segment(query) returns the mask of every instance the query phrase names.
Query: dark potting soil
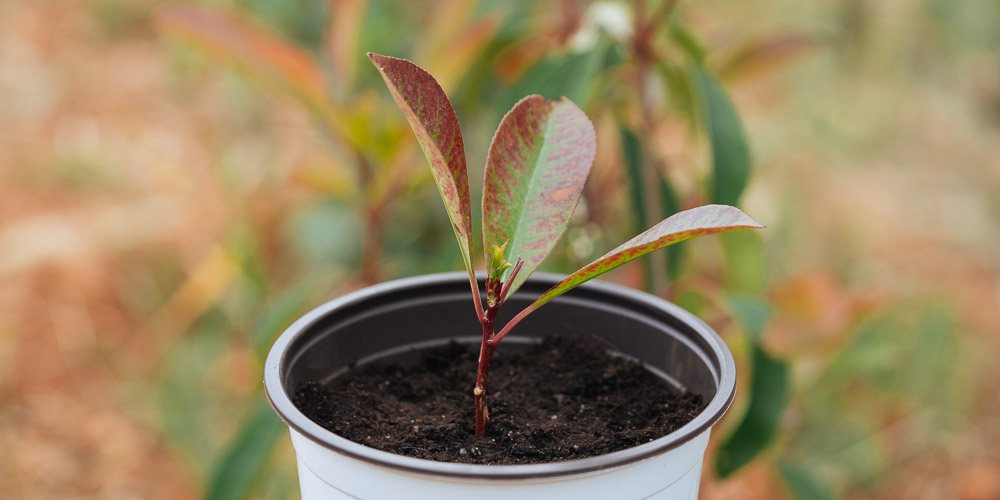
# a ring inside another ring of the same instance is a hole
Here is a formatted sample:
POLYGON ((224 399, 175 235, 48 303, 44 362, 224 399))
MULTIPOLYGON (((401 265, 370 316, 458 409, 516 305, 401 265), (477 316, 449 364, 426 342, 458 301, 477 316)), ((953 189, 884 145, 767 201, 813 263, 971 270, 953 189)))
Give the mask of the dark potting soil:
POLYGON ((556 336, 526 349, 504 349, 502 345, 494 352, 488 382, 489 428, 487 438, 475 438, 473 392, 479 346, 452 344, 445 348, 428 351, 419 365, 411 367, 380 361, 359 368, 329 386, 308 382, 297 388, 293 402, 309 418, 335 433, 357 443, 397 454, 439 461, 498 465, 539 463, 596 456, 639 445, 668 434, 693 419, 705 407, 699 394, 680 394, 638 363, 608 354, 604 346, 592 340, 556 336))

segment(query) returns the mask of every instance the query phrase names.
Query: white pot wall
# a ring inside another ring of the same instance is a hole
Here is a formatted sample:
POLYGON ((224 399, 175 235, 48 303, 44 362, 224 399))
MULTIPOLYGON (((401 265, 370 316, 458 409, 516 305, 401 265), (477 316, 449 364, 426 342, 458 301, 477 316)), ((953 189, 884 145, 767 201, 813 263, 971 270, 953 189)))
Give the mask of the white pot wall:
MULTIPOLYGON (((515 500, 571 498, 575 499, 697 499, 703 459, 711 429, 729 407, 735 394, 735 366, 730 352, 718 335, 692 314, 658 297, 607 283, 592 282, 556 299, 524 320, 505 344, 535 340, 549 334, 598 335, 618 352, 638 359, 680 390, 690 390, 705 397, 706 408, 688 424, 666 436, 638 446, 597 457, 533 465, 493 466, 435 462, 382 452, 339 437, 310 420, 293 405, 290 394, 302 382, 327 380, 357 363, 456 340, 477 341, 476 337, 461 337, 480 328, 472 312, 466 273, 448 273, 393 281, 353 292, 314 309, 288 328, 275 343, 265 364, 265 388, 272 405, 290 428, 298 464, 302 496, 305 500, 344 498, 383 499, 492 499, 515 500), (406 343, 400 345, 400 331, 405 332, 406 343)), ((562 277, 538 272, 507 302, 514 302, 508 315, 531 303, 538 295, 562 277)))
POLYGON ((484 500, 547 500, 570 498, 577 500, 594 499, 697 499, 703 458, 709 438, 709 431, 664 454, 609 469, 565 476, 531 479, 470 479, 414 473, 376 465, 341 454, 322 446, 292 430, 291 435, 297 458, 302 500, 344 499, 397 500, 418 500, 467 499, 484 500))

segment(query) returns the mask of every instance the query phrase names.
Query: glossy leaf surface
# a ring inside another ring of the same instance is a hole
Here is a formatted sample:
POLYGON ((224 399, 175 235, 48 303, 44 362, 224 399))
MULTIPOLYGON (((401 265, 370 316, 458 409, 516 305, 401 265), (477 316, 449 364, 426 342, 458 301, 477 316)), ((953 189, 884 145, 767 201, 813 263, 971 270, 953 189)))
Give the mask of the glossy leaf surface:
POLYGON ((441 87, 431 75, 418 66, 407 60, 370 53, 368 56, 381 73, 392 95, 411 127, 428 161, 457 238, 468 273, 473 276, 471 258, 471 207, 464 144, 458 120, 451 104, 441 87))
POLYGON ((600 258, 569 276, 541 296, 529 309, 534 309, 577 286, 638 257, 680 241, 700 236, 738 229, 749 228, 759 229, 764 227, 737 208, 723 205, 706 205, 677 213, 609 252, 600 258))
POLYGON ((578 203, 596 153, 596 138, 593 126, 585 114, 566 98, 550 102, 537 94, 523 99, 505 115, 492 141, 487 159, 483 197, 483 219, 484 247, 488 248, 508 242, 507 260, 524 259, 524 264, 511 286, 510 294, 516 290, 549 254, 565 230, 578 203))

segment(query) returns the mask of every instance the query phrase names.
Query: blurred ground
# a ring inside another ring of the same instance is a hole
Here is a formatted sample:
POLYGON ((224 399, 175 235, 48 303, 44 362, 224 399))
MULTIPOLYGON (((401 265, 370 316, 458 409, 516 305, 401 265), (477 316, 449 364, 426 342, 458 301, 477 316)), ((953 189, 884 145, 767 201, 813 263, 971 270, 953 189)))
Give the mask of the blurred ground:
MULTIPOLYGON (((312 243, 302 235, 339 216, 295 181, 295 171, 325 165, 325 150, 307 115, 290 102, 170 52, 150 24, 151 3, 102 1, 17 2, 0 0, 0 226, 0 498, 185 498, 198 496, 218 454, 259 392, 249 316, 263 299, 234 289, 288 287, 331 252, 350 262, 349 241, 312 243), (255 271, 232 248, 247 248, 267 265, 268 285, 254 284, 255 271)), ((1000 7, 994 2, 769 1, 736 3, 713 1, 690 11, 691 23, 710 45, 793 27, 823 38, 821 46, 781 69, 728 84, 749 133, 757 172, 742 205, 766 225, 771 299, 777 312, 766 342, 793 363, 795 398, 767 460, 759 460, 727 481, 715 481, 706 468, 703 498, 776 498, 787 493, 797 465, 839 497, 1000 499, 1000 401, 996 396, 1000 347, 1000 32, 1000 7)), ((283 442, 261 496, 295 496, 294 464, 283 442)), ((725 318, 708 318, 725 332, 725 318)))

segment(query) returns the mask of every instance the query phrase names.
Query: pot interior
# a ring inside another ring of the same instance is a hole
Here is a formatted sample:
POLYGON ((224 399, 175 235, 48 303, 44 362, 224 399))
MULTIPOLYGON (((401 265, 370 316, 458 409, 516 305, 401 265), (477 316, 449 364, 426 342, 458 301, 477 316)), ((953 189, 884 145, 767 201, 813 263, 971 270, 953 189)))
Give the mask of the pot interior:
MULTIPOLYGON (((337 307, 317 309, 304 327, 290 341, 279 365, 280 383, 286 394, 293 394, 301 383, 313 381, 327 382, 345 373, 354 366, 387 357, 402 361, 417 358, 416 351, 454 341, 476 343, 481 340, 481 327, 476 319, 466 275, 444 275, 397 281, 364 290, 329 303, 337 307)), ((704 324, 676 306, 640 292, 600 283, 582 286, 550 302, 523 320, 497 349, 517 349, 519 344, 529 343, 551 335, 597 337, 612 352, 639 360, 680 391, 694 391, 709 403, 719 393, 724 360, 713 341, 719 339, 704 324)), ((542 274, 529 280, 506 303, 496 324, 502 325, 556 282, 558 277, 542 274)))

